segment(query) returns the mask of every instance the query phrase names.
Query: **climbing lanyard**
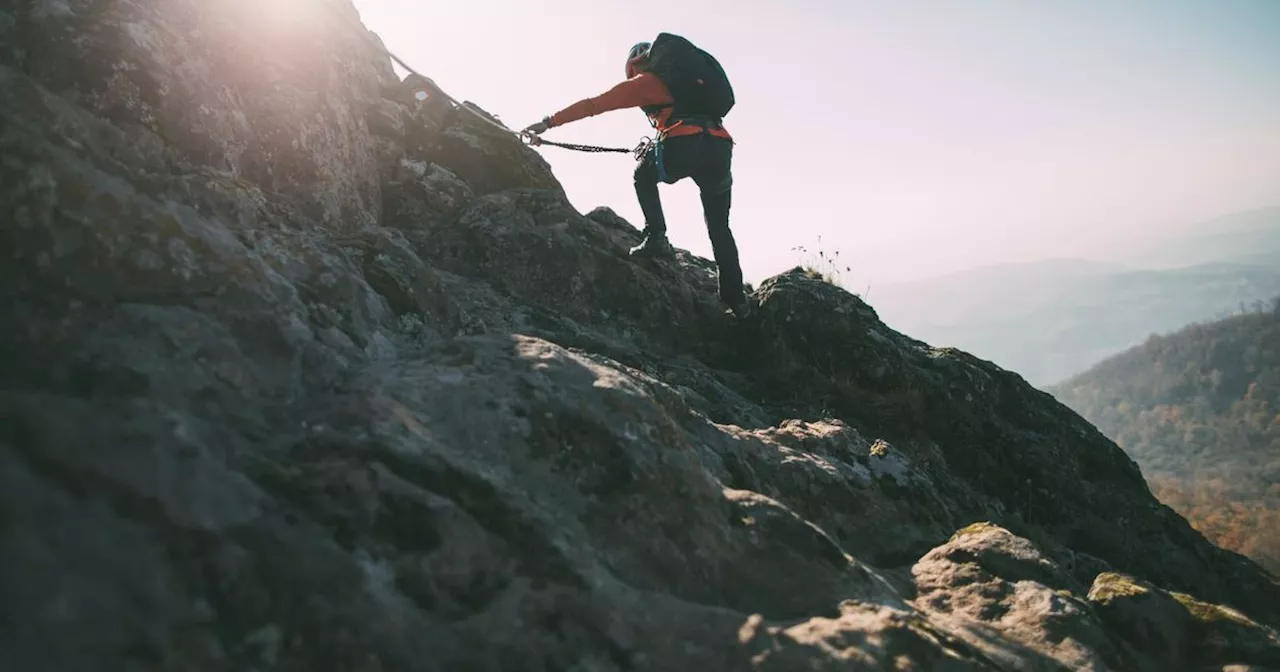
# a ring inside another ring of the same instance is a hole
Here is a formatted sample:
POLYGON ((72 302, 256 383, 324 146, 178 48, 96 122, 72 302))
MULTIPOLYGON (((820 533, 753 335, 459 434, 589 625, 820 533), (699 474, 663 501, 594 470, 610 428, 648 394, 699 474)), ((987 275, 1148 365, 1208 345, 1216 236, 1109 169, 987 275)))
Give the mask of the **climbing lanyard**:
POLYGON ((632 153, 636 150, 630 150, 623 148, 616 148, 604 147, 566 143, 560 143, 544 139, 532 134, 528 134, 527 141, 534 146, 547 145, 577 151, 592 153, 632 153))
POLYGON ((433 89, 455 106, 465 110, 487 124, 507 133, 515 135, 523 141, 534 146, 547 145, 575 151, 594 153, 632 153, 638 161, 647 153, 651 141, 646 137, 635 149, 616 148, 556 142, 547 140, 526 131, 515 131, 474 109, 468 105, 461 103, 441 89, 434 81, 418 72, 385 47, 383 49, 389 57, 410 73, 430 83, 433 89))
MULTIPOLYGON (((576 151, 596 153, 632 153, 639 161, 648 150, 651 141, 647 138, 634 149, 615 148, 563 143, 559 143, 542 139, 535 134, 525 131, 514 131, 498 121, 469 106, 462 103, 446 93, 432 80, 417 71, 379 42, 377 47, 410 73, 429 83, 432 89, 458 108, 462 108, 485 123, 505 133, 513 134, 523 142, 533 145, 548 145, 576 151)), ((353 29, 351 34, 359 36, 362 41, 368 41, 368 35, 357 33, 353 29)))

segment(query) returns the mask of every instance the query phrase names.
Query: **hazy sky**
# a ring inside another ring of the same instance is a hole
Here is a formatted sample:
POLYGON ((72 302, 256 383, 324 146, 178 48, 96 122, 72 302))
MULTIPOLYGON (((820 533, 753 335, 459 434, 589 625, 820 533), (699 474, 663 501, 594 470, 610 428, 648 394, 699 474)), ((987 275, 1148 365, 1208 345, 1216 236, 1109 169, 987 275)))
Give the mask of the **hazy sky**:
MULTIPOLYGON (((627 48, 662 31, 678 32, 716 55, 734 82, 738 103, 725 122, 737 139, 732 222, 749 282, 802 262, 797 245, 836 251, 854 270, 843 277, 851 290, 994 262, 1073 256, 1113 257, 1122 245, 1173 223, 1188 223, 1232 211, 1280 203, 1280 0, 794 0, 692 0, 669 7, 648 2, 609 0, 456 0, 354 0, 365 22, 396 53, 459 99, 472 100, 518 129, 620 80, 627 48)), ((632 158, 626 155, 587 155, 549 147, 541 150, 581 211, 607 204, 639 227, 643 223, 631 186, 632 158)), ((549 140, 632 147, 651 130, 639 110, 620 110, 550 131, 549 140)), ((661 188, 673 243, 710 257, 695 185, 688 181, 661 188)))

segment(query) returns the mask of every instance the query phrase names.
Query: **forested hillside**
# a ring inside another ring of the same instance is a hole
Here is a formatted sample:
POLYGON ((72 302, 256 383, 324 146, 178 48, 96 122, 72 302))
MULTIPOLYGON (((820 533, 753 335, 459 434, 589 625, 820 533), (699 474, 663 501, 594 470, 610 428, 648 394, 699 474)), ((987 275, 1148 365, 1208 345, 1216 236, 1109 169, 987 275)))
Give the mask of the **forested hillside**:
POLYGON ((1270 310, 1235 316, 1209 324, 1194 325, 1169 335, 1150 338, 1147 343, 1105 361, 1050 391, 1083 415, 1124 448, 1137 461, 1159 498, 1180 512, 1219 545, 1248 555, 1280 574, 1280 298, 1270 310))

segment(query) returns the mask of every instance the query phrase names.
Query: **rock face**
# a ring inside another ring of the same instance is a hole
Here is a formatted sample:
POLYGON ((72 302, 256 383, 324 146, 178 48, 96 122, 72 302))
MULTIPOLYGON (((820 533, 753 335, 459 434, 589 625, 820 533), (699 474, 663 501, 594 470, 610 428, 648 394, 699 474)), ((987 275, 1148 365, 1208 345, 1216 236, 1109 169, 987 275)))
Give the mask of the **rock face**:
POLYGON ((625 256, 639 232, 607 209, 577 213, 536 151, 441 101, 404 101, 379 41, 364 30, 348 1, 31 0, 0 6, 0 320, 0 658, 15 670, 425 670, 1214 669, 1280 666, 1280 586, 1253 563, 1211 545, 1147 491, 1135 465, 1087 423, 1013 374, 960 352, 937 349, 889 330, 863 301, 798 269, 761 283, 755 317, 739 324, 720 309, 711 263, 680 252, 674 262, 634 263, 625 256))

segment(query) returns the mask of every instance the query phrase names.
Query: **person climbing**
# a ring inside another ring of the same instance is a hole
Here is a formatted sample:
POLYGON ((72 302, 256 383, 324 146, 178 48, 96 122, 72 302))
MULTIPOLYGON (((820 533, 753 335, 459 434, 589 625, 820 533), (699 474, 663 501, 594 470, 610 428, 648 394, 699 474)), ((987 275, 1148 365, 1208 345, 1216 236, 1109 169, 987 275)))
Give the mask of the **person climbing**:
POLYGON ((736 101, 726 74, 716 59, 684 38, 664 31, 651 42, 636 43, 627 54, 624 80, 600 95, 580 100, 524 129, 527 134, 538 136, 553 128, 610 111, 639 106, 656 131, 654 140, 634 172, 634 187, 645 221, 642 243, 629 251, 635 257, 673 257, 657 184, 672 184, 688 177, 699 187, 704 217, 718 271, 719 296, 739 318, 746 315, 750 307, 744 292, 738 251, 729 224, 732 184, 732 155, 735 141, 721 122, 736 101))

